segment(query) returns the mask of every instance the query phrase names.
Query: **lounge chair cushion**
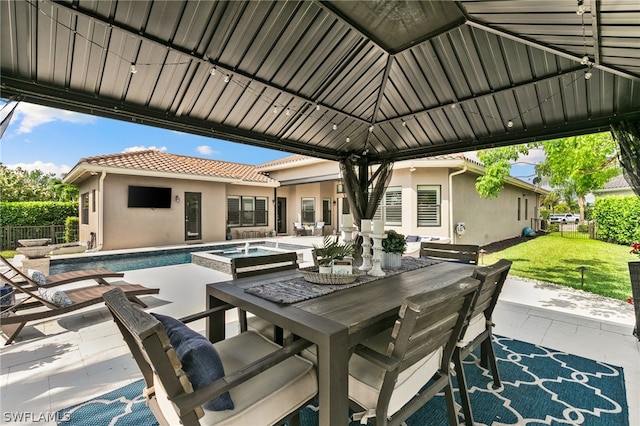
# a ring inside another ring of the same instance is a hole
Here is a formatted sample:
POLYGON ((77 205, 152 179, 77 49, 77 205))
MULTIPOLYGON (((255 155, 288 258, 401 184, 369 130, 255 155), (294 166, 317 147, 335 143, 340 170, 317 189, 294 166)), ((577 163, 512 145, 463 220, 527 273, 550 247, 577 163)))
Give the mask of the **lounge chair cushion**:
POLYGON ((45 274, 40 271, 31 269, 28 269, 27 274, 29 278, 37 284, 40 285, 45 285, 47 282, 45 274))
POLYGON ((72 305, 73 301, 67 296, 65 292, 58 290, 40 287, 39 289, 40 296, 47 301, 58 307, 64 307, 72 305))
POLYGON ((416 242, 421 242, 421 238, 420 236, 412 235, 408 235, 406 238, 407 243, 416 242))
MULTIPOLYGON (((218 353, 212 343, 203 336, 196 332, 180 321, 169 316, 152 313, 163 325, 176 354, 180 360, 184 371, 195 390, 202 388, 225 375, 223 366, 218 353)), ((214 411, 230 410, 234 409, 234 404, 228 392, 201 405, 206 409, 214 411)))

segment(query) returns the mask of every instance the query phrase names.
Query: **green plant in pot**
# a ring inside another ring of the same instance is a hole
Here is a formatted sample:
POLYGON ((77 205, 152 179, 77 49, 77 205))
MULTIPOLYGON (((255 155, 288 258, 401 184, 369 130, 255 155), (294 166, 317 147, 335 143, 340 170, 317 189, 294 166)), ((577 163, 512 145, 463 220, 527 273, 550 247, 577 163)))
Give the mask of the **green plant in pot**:
POLYGON ((382 246, 383 250, 381 267, 387 269, 398 269, 401 265, 401 258, 407 247, 406 239, 404 235, 393 230, 386 231, 386 238, 382 240, 382 246))
POLYGON ((319 272, 330 272, 331 266, 334 260, 341 260, 347 257, 351 257, 355 254, 355 249, 353 245, 338 241, 338 236, 330 235, 326 235, 323 239, 323 245, 320 247, 314 246, 316 250, 316 254, 319 256, 318 263, 321 268, 319 272), (328 267, 328 270, 323 270, 322 267, 328 267))

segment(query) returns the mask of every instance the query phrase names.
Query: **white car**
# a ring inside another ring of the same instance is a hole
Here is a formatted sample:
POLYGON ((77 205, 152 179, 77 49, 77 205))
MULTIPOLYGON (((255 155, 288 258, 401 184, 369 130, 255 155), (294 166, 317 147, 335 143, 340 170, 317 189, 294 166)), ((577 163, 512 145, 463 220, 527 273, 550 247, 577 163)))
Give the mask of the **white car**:
POLYGON ((579 215, 576 215, 572 213, 565 213, 561 214, 551 214, 549 217, 549 222, 552 223, 573 223, 578 224, 580 220, 580 219, 579 215))

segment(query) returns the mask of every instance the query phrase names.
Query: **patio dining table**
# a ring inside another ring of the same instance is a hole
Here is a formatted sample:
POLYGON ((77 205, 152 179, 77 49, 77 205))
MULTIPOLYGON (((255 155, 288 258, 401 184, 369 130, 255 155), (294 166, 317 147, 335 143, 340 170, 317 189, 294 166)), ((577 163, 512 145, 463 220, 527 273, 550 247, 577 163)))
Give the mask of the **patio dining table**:
MULTIPOLYGON (((345 425, 349 423, 348 412, 348 360, 356 345, 368 338, 390 327, 394 322, 403 299, 419 293, 444 287, 473 274, 474 265, 446 262, 440 262, 426 266, 373 280, 360 285, 292 303, 279 303, 251 293, 251 288, 273 282, 286 282, 301 275, 295 270, 278 272, 207 285, 207 304, 209 308, 230 304, 267 320, 317 345, 319 390, 319 425, 345 425)), ((207 320, 207 337, 214 342, 225 338, 225 312, 221 311, 207 320)))

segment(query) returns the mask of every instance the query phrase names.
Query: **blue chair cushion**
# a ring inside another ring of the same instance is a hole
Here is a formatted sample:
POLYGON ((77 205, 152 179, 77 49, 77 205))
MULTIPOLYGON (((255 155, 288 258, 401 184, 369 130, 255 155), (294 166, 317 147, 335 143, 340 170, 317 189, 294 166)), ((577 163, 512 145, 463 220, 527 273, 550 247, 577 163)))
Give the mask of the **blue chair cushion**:
POLYGON ((410 243, 413 242, 417 242, 421 241, 421 237, 420 236, 412 235, 408 235, 406 238, 406 242, 410 243))
MULTIPOLYGON (((196 391, 197 390, 211 383, 225 375, 223 366, 218 353, 212 343, 203 336, 190 328, 179 320, 165 315, 152 313, 152 315, 162 323, 170 341, 182 365, 182 368, 196 391)), ((234 404, 229 393, 225 393, 203 404, 203 408, 214 411, 234 410, 234 404)))

